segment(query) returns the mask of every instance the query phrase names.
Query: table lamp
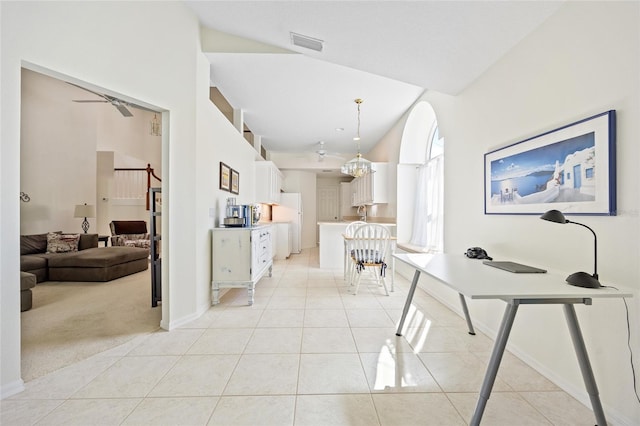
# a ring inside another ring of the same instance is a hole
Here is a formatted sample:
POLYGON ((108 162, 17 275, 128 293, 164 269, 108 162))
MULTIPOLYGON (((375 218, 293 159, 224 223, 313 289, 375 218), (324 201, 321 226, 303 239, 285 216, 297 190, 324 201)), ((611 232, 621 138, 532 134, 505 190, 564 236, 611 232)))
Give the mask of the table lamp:
POLYGON ((590 288, 597 288, 602 287, 598 279, 597 268, 597 238, 595 233, 591 228, 586 225, 566 219, 562 212, 555 210, 549 210, 543 214, 540 218, 544 220, 556 223, 565 224, 570 223, 582 226, 590 230, 594 237, 594 272, 592 275, 585 272, 577 272, 568 276, 566 280, 569 284, 576 286, 590 288))
POLYGON ((93 218, 95 217, 95 206, 84 204, 75 206, 74 217, 79 218, 84 218, 81 226, 85 234, 86 234, 89 228, 89 223, 87 219, 88 217, 93 218))

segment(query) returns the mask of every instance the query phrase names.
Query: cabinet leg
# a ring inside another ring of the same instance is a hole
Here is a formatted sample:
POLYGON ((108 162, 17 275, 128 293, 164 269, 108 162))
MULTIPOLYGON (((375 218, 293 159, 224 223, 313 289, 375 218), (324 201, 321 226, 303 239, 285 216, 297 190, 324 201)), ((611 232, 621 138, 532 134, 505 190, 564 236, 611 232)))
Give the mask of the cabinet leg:
POLYGON ((253 305, 254 301, 254 293, 255 287, 254 285, 250 285, 247 290, 248 294, 248 304, 249 306, 253 305))
POLYGON ((269 268, 269 272, 268 276, 271 277, 272 277, 272 270, 273 266, 270 266, 269 268))
POLYGON ((212 305, 216 305, 219 304, 219 288, 214 287, 212 290, 212 305))

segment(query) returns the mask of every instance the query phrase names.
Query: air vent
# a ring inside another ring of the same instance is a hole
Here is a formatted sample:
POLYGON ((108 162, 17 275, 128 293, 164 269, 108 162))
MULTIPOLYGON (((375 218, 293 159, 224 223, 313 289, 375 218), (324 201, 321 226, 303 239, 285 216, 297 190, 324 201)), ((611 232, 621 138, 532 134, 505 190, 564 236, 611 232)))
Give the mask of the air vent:
POLYGON ((293 44, 297 46, 313 50, 320 52, 323 50, 323 45, 324 41, 307 36, 299 34, 292 32, 290 32, 291 39, 293 44))
POLYGON ((325 169, 323 169, 322 172, 325 173, 329 173, 333 172, 333 170, 325 169))

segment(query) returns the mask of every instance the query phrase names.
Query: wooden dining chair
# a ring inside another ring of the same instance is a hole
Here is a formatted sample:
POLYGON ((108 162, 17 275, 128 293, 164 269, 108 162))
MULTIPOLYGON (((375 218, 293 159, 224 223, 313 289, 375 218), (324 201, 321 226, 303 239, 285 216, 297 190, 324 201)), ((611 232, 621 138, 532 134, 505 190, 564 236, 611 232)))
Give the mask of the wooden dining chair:
POLYGON ((358 291, 362 276, 367 270, 372 271, 375 278, 375 281, 378 286, 382 285, 387 296, 389 295, 385 280, 385 275, 387 266, 386 262, 390 244, 390 232, 388 228, 384 226, 376 224, 367 224, 357 227, 350 242, 350 256, 351 260, 350 273, 350 283, 353 288, 353 294, 356 295, 358 291))

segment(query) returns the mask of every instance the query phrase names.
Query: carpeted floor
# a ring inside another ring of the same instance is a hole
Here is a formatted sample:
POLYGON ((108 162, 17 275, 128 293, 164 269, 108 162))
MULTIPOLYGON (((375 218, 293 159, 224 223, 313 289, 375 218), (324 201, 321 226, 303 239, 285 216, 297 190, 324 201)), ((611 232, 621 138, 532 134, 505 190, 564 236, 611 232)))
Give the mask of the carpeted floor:
POLYGON ((161 306, 151 309, 150 269, 105 283, 74 282, 43 282, 33 288, 33 309, 21 313, 22 351, 21 364, 23 381, 28 381, 122 344, 140 335, 151 333, 159 328, 161 317, 161 306))

